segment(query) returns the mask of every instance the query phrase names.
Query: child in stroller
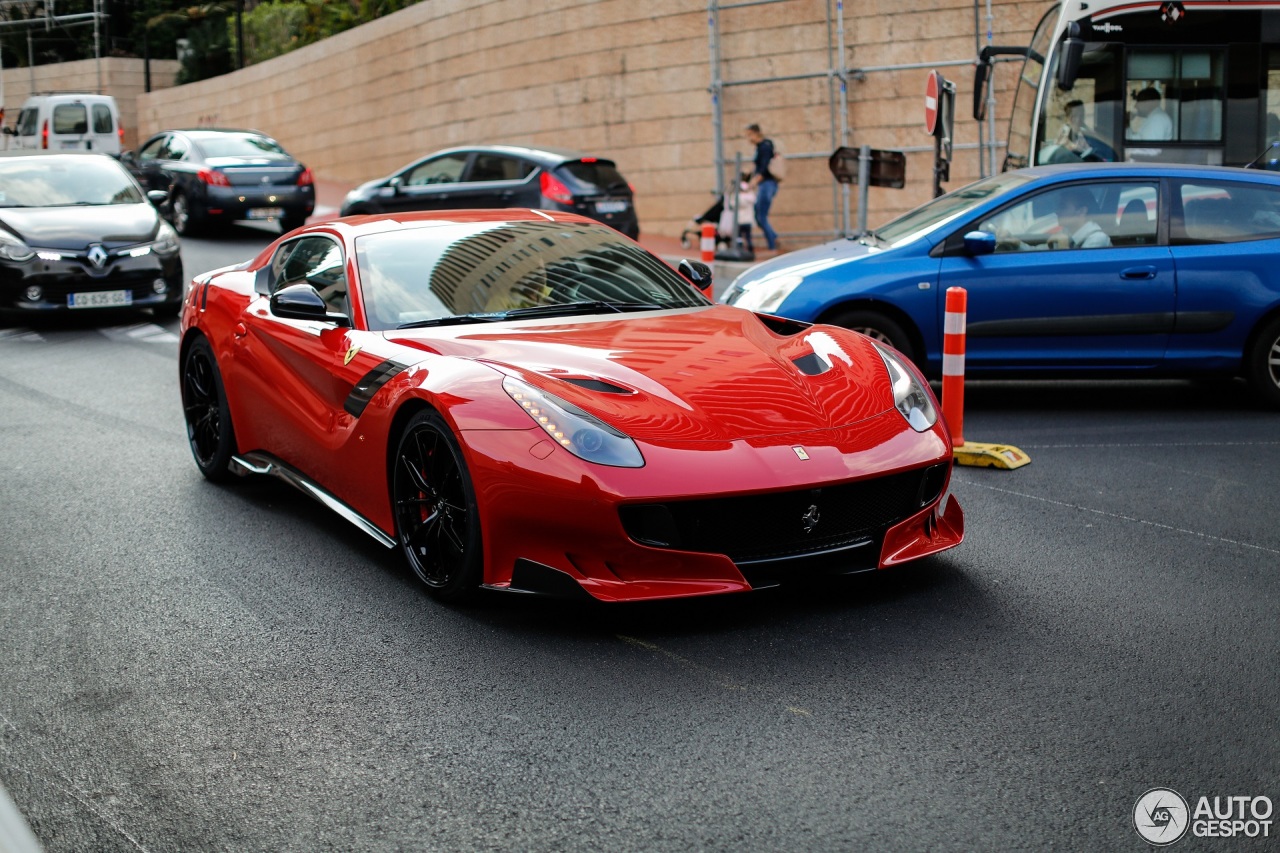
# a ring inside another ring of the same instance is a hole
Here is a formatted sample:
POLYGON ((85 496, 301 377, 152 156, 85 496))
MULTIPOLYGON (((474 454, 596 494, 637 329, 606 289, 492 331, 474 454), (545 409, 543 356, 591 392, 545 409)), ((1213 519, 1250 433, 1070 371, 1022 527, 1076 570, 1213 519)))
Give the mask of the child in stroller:
POLYGON ((699 217, 689 221, 681 235, 681 246, 687 249, 697 245, 701 238, 701 226, 705 223, 713 223, 717 225, 716 240, 716 251, 737 247, 744 248, 749 253, 754 252, 751 232, 755 222, 754 209, 756 194, 750 185, 750 173, 742 173, 738 187, 727 196, 722 196, 699 217), (737 211, 737 236, 733 233, 735 204, 737 211))

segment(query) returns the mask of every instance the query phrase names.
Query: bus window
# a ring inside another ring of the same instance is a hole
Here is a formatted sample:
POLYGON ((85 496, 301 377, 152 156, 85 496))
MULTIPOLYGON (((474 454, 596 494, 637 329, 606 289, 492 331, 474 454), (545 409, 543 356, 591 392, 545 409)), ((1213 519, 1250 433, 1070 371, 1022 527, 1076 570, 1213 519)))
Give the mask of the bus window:
POLYGON ((1120 61, 1120 46, 1114 44, 1088 43, 1082 54, 1079 73, 1072 88, 1066 92, 1053 85, 1045 97, 1040 136, 1044 141, 1037 151, 1036 164, 1115 161, 1119 158, 1121 84, 1119 71, 1120 61))
POLYGON ((1127 139, 1142 142, 1156 141, 1221 142, 1223 137, 1223 51, 1202 49, 1131 50, 1127 62, 1128 114, 1127 139))

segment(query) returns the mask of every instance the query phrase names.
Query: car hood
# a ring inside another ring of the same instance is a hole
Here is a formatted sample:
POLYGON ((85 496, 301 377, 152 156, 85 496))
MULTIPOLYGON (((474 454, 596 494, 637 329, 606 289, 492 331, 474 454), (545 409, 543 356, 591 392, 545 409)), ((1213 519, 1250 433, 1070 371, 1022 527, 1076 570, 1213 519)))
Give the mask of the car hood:
POLYGON ((662 443, 685 441, 727 441, 845 426, 879 415, 894 406, 885 364, 867 338, 833 327, 786 324, 776 333, 756 314, 725 306, 609 317, 502 324, 501 328, 465 326, 387 333, 393 341, 444 355, 475 359, 534 384, 591 413, 638 440, 662 443))
POLYGON ((41 208, 0 208, 0 222, 31 247, 76 250, 82 250, 92 243, 100 243, 110 248, 154 240, 159 226, 158 213, 151 204, 125 204, 120 205, 69 206, 41 208))
POLYGON ((726 292, 726 296, 742 285, 777 275, 811 275, 822 270, 850 261, 858 260, 881 253, 884 249, 853 239, 842 238, 833 241, 781 255, 751 267, 737 277, 726 292))

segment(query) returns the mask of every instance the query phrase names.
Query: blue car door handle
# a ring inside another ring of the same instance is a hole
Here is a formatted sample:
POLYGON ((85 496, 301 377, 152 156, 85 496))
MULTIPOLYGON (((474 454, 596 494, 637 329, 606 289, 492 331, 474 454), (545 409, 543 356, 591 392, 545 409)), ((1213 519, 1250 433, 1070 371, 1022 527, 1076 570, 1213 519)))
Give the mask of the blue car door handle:
POLYGON ((1121 278, 1128 280, 1150 280, 1156 277, 1157 271, 1155 267, 1151 266, 1140 266, 1138 267, 1133 267, 1122 270, 1120 274, 1121 278))

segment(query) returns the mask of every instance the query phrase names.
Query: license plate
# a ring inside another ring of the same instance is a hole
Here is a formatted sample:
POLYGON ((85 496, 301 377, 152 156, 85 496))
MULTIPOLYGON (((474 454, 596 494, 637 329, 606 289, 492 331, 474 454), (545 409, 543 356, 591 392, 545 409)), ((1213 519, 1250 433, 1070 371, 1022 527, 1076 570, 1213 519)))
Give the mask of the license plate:
POLYGON ((628 205, 626 201, 620 200, 604 201, 596 202, 595 207, 597 213, 606 214, 622 212, 626 210, 628 205))
POLYGON ((266 207, 262 208, 250 208, 247 212, 247 218, 252 220, 265 219, 281 218, 284 214, 283 208, 275 207, 266 207))
POLYGON ((132 296, 131 291, 125 290, 90 292, 82 293, 71 293, 68 297, 68 307, 75 308, 110 307, 128 306, 132 304, 132 296))

